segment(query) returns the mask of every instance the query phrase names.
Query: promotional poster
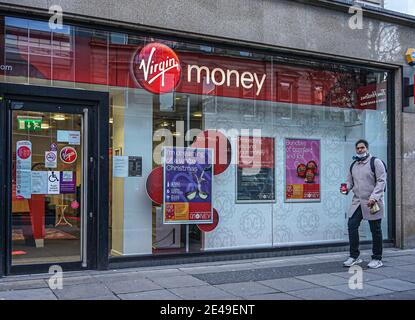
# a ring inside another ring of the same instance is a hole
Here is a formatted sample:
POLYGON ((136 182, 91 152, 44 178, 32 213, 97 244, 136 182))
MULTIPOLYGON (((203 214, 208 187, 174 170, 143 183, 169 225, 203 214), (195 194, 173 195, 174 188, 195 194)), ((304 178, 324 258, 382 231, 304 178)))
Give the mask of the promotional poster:
POLYGON ((319 172, 321 171, 320 162, 320 140, 287 138, 285 141, 285 174, 286 194, 285 198, 286 202, 293 201, 301 202, 310 201, 320 201, 320 176, 319 172))
POLYGON ((237 193, 236 192, 237 202, 271 202, 275 201, 275 159, 274 138, 266 137, 247 137, 238 137, 238 159, 236 183, 237 193))
POLYGON ((212 149, 204 148, 190 148, 166 147, 164 150, 164 174, 163 223, 168 224, 170 223, 191 224, 212 223, 213 219, 212 194, 213 176, 213 153, 212 149))

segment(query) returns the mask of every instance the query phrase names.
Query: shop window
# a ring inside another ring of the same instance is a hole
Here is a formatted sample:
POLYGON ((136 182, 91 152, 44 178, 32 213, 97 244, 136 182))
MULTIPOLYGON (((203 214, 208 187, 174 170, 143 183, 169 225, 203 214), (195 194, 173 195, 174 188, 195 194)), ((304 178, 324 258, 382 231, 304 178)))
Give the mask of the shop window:
MULTIPOLYGON (((100 119, 110 123, 110 168, 109 172, 110 196, 110 255, 115 256, 153 255, 212 251, 248 248, 270 248, 290 245, 341 242, 347 241, 347 212, 351 199, 339 193, 339 186, 346 178, 354 152, 354 143, 361 138, 368 139, 373 155, 387 162, 388 129, 387 96, 387 72, 311 60, 303 60, 231 49, 217 45, 202 45, 125 33, 115 33, 74 26, 55 33, 28 20, 7 18, 4 22, 4 45, 3 81, 14 83, 38 83, 44 86, 68 86, 110 92, 110 119, 100 119), (162 147, 207 149, 198 139, 213 131, 214 138, 225 143, 218 147, 219 152, 229 155, 229 162, 216 164, 213 168, 205 167, 206 177, 200 173, 189 178, 187 194, 189 202, 180 205, 175 213, 184 215, 191 200, 196 199, 202 202, 208 198, 204 183, 210 177, 212 190, 207 211, 219 217, 218 223, 166 223, 165 197, 162 192, 166 182, 162 178, 163 166, 162 147), (167 48, 169 55, 161 55, 161 61, 143 61, 155 80, 145 80, 136 57, 147 44, 167 48), (245 149, 247 158, 255 159, 254 155, 261 155, 261 160, 244 169, 236 156, 245 149), (155 85, 158 78, 173 84, 171 90, 162 93, 163 84, 155 85), (176 72, 169 78, 166 68, 176 72), (178 57, 180 64, 173 59, 172 52, 178 57), (38 58, 29 59, 32 54, 38 58)), ((408 104, 403 107, 409 111, 413 106, 413 71, 406 71, 404 76, 408 90, 408 104)), ((389 236, 386 231, 389 215, 382 221, 385 239, 389 236)))

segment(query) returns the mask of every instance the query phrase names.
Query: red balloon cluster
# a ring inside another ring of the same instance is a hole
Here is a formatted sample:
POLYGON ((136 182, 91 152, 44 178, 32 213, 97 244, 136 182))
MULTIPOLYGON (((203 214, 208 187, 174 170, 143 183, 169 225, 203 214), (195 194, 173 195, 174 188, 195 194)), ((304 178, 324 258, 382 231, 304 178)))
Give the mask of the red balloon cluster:
MULTIPOLYGON (((230 166, 232 151, 230 142, 227 137, 220 132, 215 130, 206 130, 199 134, 191 147, 196 148, 213 148, 215 157, 214 168, 214 175, 218 175, 224 172, 230 166)), ((152 201, 160 205, 163 204, 163 166, 155 167, 148 177, 146 183, 146 190, 149 197, 152 201)), ((212 231, 217 227, 219 220, 219 216, 217 210, 213 207, 213 222, 210 224, 197 224, 197 226, 201 231, 206 232, 212 231)), ((174 210, 171 208, 166 208, 167 213, 165 218, 174 218, 174 210)))

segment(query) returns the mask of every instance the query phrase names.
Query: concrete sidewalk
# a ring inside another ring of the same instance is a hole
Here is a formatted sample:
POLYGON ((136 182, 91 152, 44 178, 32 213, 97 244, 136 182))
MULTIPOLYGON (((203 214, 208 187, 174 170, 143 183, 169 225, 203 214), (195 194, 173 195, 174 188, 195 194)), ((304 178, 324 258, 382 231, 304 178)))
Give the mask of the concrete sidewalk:
POLYGON ((136 268, 102 271, 64 272, 63 289, 51 290, 48 285, 49 275, 29 275, 0 278, 0 300, 113 300, 284 300, 338 300, 361 299, 404 299, 415 300, 415 250, 384 249, 384 267, 375 270, 367 269, 367 264, 370 259, 370 250, 362 251, 363 262, 363 289, 349 289, 349 280, 352 275, 347 268, 342 267, 342 262, 348 257, 346 252, 259 259, 153 267, 149 268, 136 268))

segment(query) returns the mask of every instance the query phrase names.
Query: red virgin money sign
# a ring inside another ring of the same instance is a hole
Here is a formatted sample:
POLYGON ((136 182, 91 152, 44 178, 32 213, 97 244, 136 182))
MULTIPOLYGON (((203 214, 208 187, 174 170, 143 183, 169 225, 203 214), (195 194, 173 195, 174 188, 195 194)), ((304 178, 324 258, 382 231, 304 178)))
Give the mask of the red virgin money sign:
POLYGON ((151 43, 136 52, 132 61, 132 71, 135 78, 143 88, 153 93, 158 94, 172 92, 176 87, 180 79, 181 73, 181 68, 179 59, 174 51, 165 45, 158 43, 151 43))
POLYGON ((150 43, 135 53, 132 62, 132 72, 139 85, 148 91, 157 94, 167 93, 173 91, 189 93, 208 94, 231 97, 242 97, 260 99, 266 99, 265 90, 267 77, 269 78, 266 72, 266 64, 262 62, 251 62, 223 57, 206 57, 193 53, 181 53, 181 59, 179 60, 178 55, 170 48, 165 45, 158 43, 150 43))
POLYGON ((182 61, 182 80, 176 91, 180 92, 238 98, 262 100, 273 100, 271 86, 271 64, 265 61, 249 60, 226 57, 214 55, 206 55, 195 53, 188 53, 184 52, 179 55, 182 61))
MULTIPOLYGON (((142 88, 154 94, 173 92, 218 96, 232 98, 271 101, 289 103, 343 107, 351 107, 350 99, 346 99, 348 88, 342 88, 342 80, 346 74, 333 71, 327 71, 301 66, 291 66, 258 57, 247 58, 223 55, 218 52, 204 52, 194 51, 185 47, 175 50, 159 42, 154 42, 138 47, 134 44, 125 44, 111 43, 88 32, 77 32, 69 34, 52 35, 61 44, 61 49, 47 50, 34 46, 28 53, 27 42, 18 40, 13 58, 8 60, 9 68, 3 68, 2 74, 12 77, 29 77, 50 80, 133 88, 142 88)), ((375 108, 377 103, 373 103, 370 92, 366 92, 359 92, 354 91, 352 95, 357 94, 362 98, 352 107, 368 109, 375 108)), ((15 27, 6 29, 6 36, 21 39, 27 38, 28 30, 24 27, 15 27)), ((30 43, 41 43, 46 39, 51 39, 51 32, 38 30, 30 34, 30 43)), ((5 58, 0 55, 0 65, 6 64, 5 58)), ((0 52, 4 51, 3 43, 0 42, 0 52)))

